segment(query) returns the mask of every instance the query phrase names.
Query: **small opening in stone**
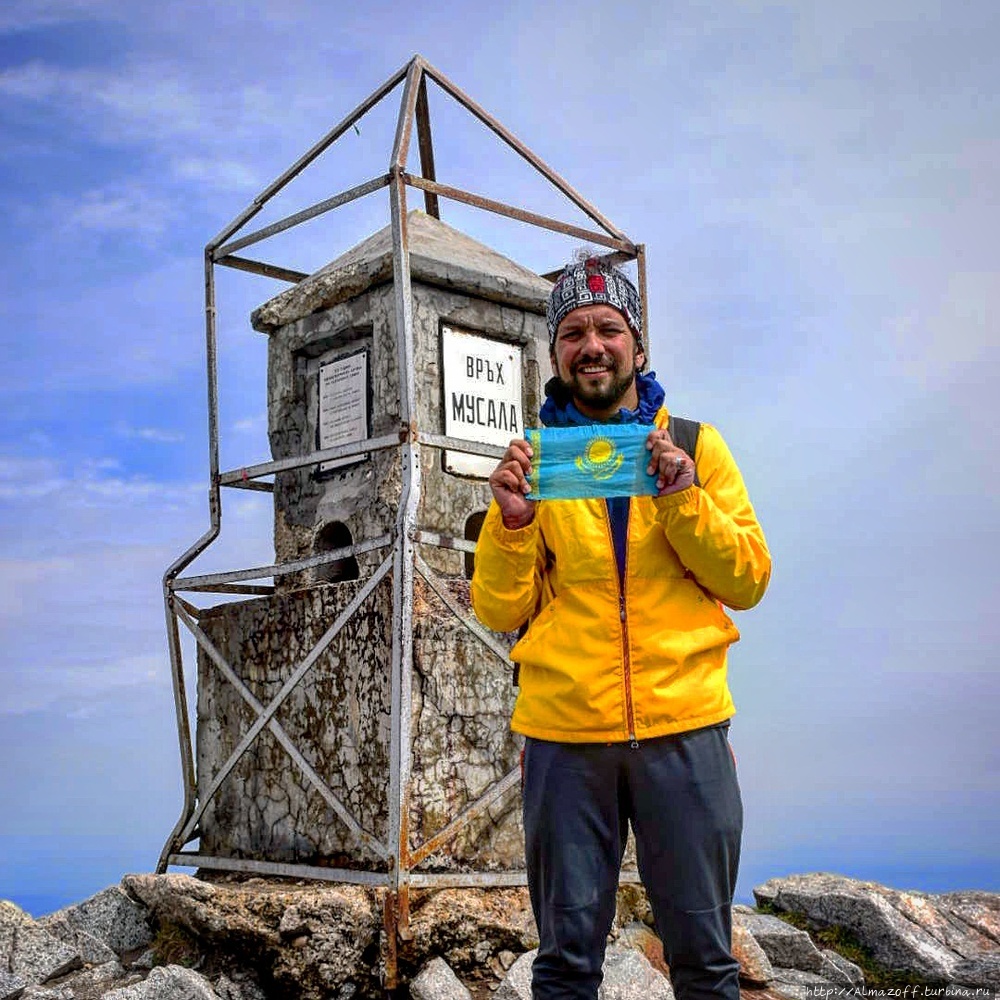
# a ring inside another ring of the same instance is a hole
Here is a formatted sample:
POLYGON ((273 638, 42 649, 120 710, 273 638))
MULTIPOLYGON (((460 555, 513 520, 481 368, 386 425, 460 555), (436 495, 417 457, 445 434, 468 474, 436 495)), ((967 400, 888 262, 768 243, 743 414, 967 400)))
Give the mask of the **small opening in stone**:
MULTIPOLYGON (((477 511, 470 515, 465 522, 465 539, 473 542, 477 541, 486 515, 486 511, 477 511)), ((465 555, 465 574, 466 578, 471 580, 474 570, 474 566, 475 554, 468 551, 465 555)))
MULTIPOLYGON (((353 539, 349 528, 343 522, 335 521, 327 524, 317 534, 314 545, 314 552, 316 555, 353 545, 353 539)), ((340 582, 358 579, 359 573, 358 564, 354 554, 316 567, 316 581, 321 582, 340 582)))

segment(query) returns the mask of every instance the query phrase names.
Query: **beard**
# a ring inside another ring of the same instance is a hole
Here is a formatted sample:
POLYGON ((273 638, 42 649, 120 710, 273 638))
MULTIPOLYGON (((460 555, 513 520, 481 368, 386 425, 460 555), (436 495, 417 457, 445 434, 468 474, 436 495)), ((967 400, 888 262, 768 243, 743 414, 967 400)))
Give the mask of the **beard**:
POLYGON ((632 386, 635 380, 636 370, 634 362, 625 373, 609 358, 582 360, 575 365, 568 380, 559 375, 559 381, 568 394, 594 410, 608 410, 617 405, 632 386), (600 382, 593 382, 576 374, 577 369, 596 363, 609 365, 608 377, 600 382))

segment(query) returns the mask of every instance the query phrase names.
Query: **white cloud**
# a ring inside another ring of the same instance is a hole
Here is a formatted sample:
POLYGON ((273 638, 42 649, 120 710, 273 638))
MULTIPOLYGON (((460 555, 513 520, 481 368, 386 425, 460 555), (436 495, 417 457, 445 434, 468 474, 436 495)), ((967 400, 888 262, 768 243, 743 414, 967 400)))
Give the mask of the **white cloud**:
POLYGON ((38 560, 14 559, 0 559, 0 620, 20 615, 26 610, 25 598, 35 588, 43 587, 54 577, 67 574, 73 567, 72 561, 65 558, 51 558, 38 560))
POLYGON ((176 177, 223 189, 256 189, 263 186, 256 170, 248 164, 241 161, 192 156, 171 161, 171 169, 176 177))
POLYGON ((0 500, 33 501, 57 493, 66 487, 67 481, 60 473, 55 462, 49 459, 0 458, 0 500))
POLYGON ((162 443, 166 444, 179 443, 184 440, 184 435, 180 432, 153 427, 141 427, 137 428, 120 423, 115 426, 115 432, 122 437, 156 443, 162 443))
POLYGON ((266 411, 249 417, 238 420, 231 425, 234 432, 242 434, 258 434, 267 430, 268 424, 268 417, 266 411))
POLYGON ((77 228, 120 237, 127 234, 148 242, 154 242, 163 235, 177 213, 170 199, 154 192, 153 188, 137 183, 130 183, 122 187, 113 187, 91 190, 74 200, 58 199, 51 205, 51 211, 59 217, 64 231, 72 231, 77 228))
MULTIPOLYGON (((203 273, 196 253, 186 258, 168 258, 149 269, 143 263, 131 262, 108 278, 63 285, 60 295, 43 296, 23 294, 6 303, 9 324, 29 323, 40 335, 22 340, 16 353, 9 353, 0 372, 0 391, 79 389, 120 388, 124 386, 168 382, 184 372, 204 369, 203 273), (86 336, 81 335, 81 323, 86 327, 86 336)), ((67 241, 69 248, 78 253, 93 243, 67 241)))
MULTIPOLYGON (((63 471, 54 460, 0 458, 0 521, 18 529, 0 536, 0 640, 5 651, 5 687, 0 713, 20 713, 47 708, 86 714, 103 701, 119 697, 123 688, 151 685, 161 689, 156 697, 170 698, 166 688, 169 671, 161 587, 162 573, 208 528, 207 486, 120 475, 116 460, 96 459, 63 471), (14 482, 24 485, 19 491, 6 489, 14 482)), ((228 491, 224 498, 225 532, 188 572, 207 572, 273 562, 271 497, 244 497, 228 491)))
POLYGON ((52 516, 56 507, 63 512, 79 508, 131 508, 141 502, 155 500, 163 509, 172 511, 189 508, 192 498, 205 491, 202 485, 165 483, 138 476, 113 475, 120 465, 116 459, 84 460, 72 471, 62 470, 53 459, 0 458, 0 499, 8 509, 24 506, 30 508, 32 513, 40 513, 35 501, 46 497, 51 503, 42 516, 52 516))
POLYGON ((122 5, 114 0, 6 0, 0 9, 0 32, 17 32, 83 18, 93 18, 122 5))

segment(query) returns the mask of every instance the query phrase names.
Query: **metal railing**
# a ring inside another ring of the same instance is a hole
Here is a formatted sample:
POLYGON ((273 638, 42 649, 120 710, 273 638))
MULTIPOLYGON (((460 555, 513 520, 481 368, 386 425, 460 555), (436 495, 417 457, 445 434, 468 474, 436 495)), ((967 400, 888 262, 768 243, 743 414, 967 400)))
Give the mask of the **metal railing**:
POLYGON ((408 938, 409 887, 525 885, 524 872, 414 872, 416 867, 454 838, 471 820, 517 788, 517 768, 505 774, 425 842, 411 849, 406 826, 411 776, 411 685, 413 670, 413 591, 415 576, 420 576, 464 627, 493 654, 507 663, 507 648, 455 601, 446 585, 415 549, 418 544, 471 551, 475 544, 424 530, 416 521, 421 488, 420 447, 500 458, 503 448, 417 431, 413 317, 407 226, 406 188, 422 190, 427 214, 439 219, 439 199, 448 199, 610 248, 611 259, 637 261, 647 344, 645 247, 631 241, 503 126, 418 54, 369 96, 253 200, 204 249, 204 273, 210 483, 209 496, 210 527, 163 575, 163 591, 184 790, 182 812, 159 857, 158 872, 172 865, 324 880, 386 887, 387 986, 396 985, 396 938, 408 938), (275 264, 233 256, 238 251, 388 186, 402 423, 398 433, 319 450, 304 456, 260 463, 224 472, 219 470, 219 441, 215 267, 223 266, 295 283, 308 275, 275 264), (384 840, 365 828, 304 757, 275 717, 277 710, 379 584, 390 573, 393 587, 388 804, 388 834, 384 840), (282 563, 193 576, 180 574, 220 536, 223 488, 274 491, 266 477, 332 460, 388 449, 398 450, 403 488, 393 532, 311 557, 282 563), (267 729, 347 828, 385 864, 384 872, 213 856, 183 849, 198 836, 198 823, 221 785, 263 730, 267 729), (199 611, 181 593, 264 595, 275 592, 271 585, 250 582, 317 567, 354 555, 387 550, 387 554, 266 706, 256 698, 197 622, 199 611), (428 78, 526 160, 601 229, 586 229, 436 182, 427 94, 428 78), (256 231, 234 238, 264 206, 363 116, 402 83, 403 89, 389 171, 256 231), (254 714, 254 721, 199 799, 182 659, 180 624, 188 630, 208 661, 220 671, 254 714), (405 171, 414 123, 417 129, 421 176, 405 171))

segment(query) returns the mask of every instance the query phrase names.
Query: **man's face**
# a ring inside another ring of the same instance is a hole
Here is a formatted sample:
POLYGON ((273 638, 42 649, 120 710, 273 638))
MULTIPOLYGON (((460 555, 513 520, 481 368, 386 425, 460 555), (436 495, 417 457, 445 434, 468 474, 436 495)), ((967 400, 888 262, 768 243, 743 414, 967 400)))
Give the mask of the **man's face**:
POLYGON ((587 416, 599 419, 609 418, 623 406, 633 409, 639 404, 634 375, 643 362, 643 355, 631 330, 622 314, 612 306, 601 304, 580 307, 567 314, 559 324, 551 356, 554 373, 571 393, 578 408, 587 416))

